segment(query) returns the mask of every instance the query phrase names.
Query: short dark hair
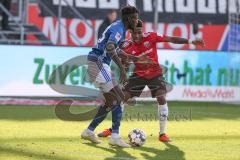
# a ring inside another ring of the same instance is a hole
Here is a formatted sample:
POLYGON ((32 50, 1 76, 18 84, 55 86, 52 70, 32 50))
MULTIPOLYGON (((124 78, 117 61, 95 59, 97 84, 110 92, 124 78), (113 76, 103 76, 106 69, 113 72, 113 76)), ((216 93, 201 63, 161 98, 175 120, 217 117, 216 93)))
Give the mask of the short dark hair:
POLYGON ((139 12, 137 8, 133 6, 128 5, 121 8, 121 16, 122 20, 126 20, 126 18, 133 14, 137 13, 138 15, 139 13, 139 12))

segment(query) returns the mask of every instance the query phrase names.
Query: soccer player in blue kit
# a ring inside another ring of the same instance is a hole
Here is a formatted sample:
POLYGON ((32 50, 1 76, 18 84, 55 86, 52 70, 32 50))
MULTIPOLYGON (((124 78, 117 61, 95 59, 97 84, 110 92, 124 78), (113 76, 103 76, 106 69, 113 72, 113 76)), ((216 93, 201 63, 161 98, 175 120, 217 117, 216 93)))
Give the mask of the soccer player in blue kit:
POLYGON ((126 30, 130 29, 133 30, 137 24, 139 16, 139 12, 137 8, 132 6, 127 5, 121 9, 121 19, 111 24, 103 33, 97 44, 93 47, 88 56, 88 73, 91 81, 95 86, 101 90, 105 99, 105 103, 99 109, 97 113, 92 121, 86 129, 82 132, 81 137, 94 143, 100 143, 100 142, 94 132, 95 128, 106 118, 108 112, 112 111, 112 134, 109 140, 109 144, 111 145, 123 147, 130 147, 130 145, 123 141, 119 135, 119 131, 120 123, 122 116, 122 109, 121 104, 124 100, 124 94, 122 90, 120 85, 116 82, 112 73, 109 65, 112 60, 117 64, 120 70, 120 82, 124 83, 127 79, 125 70, 116 52, 116 48, 121 42, 125 40, 126 30))

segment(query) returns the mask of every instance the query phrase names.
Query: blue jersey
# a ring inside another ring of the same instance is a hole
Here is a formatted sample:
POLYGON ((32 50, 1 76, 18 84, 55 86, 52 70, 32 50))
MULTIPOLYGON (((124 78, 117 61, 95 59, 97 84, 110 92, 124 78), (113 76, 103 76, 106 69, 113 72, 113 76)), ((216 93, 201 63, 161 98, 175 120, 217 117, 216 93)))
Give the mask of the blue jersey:
POLYGON ((102 62, 107 64, 109 65, 111 61, 111 59, 109 55, 107 54, 105 50, 107 42, 110 41, 112 41, 117 45, 123 41, 124 41, 126 32, 124 25, 121 20, 118 20, 107 27, 103 33, 101 38, 99 38, 97 43, 93 48, 91 52, 89 54, 99 57, 102 62))

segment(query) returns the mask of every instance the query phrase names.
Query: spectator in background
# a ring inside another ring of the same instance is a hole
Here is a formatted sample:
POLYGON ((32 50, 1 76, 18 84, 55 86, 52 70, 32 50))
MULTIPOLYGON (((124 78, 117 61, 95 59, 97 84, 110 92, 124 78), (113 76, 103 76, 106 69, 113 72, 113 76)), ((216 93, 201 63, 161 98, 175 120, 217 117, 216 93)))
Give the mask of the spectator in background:
POLYGON ((100 26, 98 30, 98 40, 102 35, 102 34, 107 27, 117 19, 117 11, 115 10, 110 10, 107 12, 107 16, 106 17, 100 26))
MULTIPOLYGON (((3 11, 2 12, 2 30, 9 30, 8 19, 9 18, 7 14, 3 11)), ((9 11, 10 11, 11 5, 11 0, 0 0, 0 4, 1 2, 3 6, 9 11)))

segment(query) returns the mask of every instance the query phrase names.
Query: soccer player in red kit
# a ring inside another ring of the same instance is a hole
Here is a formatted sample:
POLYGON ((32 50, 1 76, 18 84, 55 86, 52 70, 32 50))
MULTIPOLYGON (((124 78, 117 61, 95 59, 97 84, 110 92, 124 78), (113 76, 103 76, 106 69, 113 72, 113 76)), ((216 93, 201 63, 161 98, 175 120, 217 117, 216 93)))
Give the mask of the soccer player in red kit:
MULTIPOLYGON (((206 45, 202 39, 190 40, 184 38, 176 37, 171 37, 164 35, 159 35, 155 32, 151 32, 145 33, 142 32, 142 22, 139 20, 136 28, 132 32, 131 30, 131 35, 132 41, 125 41, 120 51, 126 57, 124 61, 125 63, 135 57, 139 57, 145 54, 147 60, 141 61, 134 61, 135 68, 132 76, 130 76, 127 84, 125 85, 124 89, 125 99, 125 103, 129 99, 133 97, 139 97, 146 85, 148 86, 151 92, 152 97, 156 97, 158 104, 158 112, 160 124, 159 141, 167 142, 171 140, 165 132, 168 114, 168 107, 165 96, 172 89, 166 86, 167 83, 163 77, 163 68, 159 65, 156 45, 160 42, 167 42, 179 44, 188 44, 199 45, 204 47, 206 45)), ((98 134, 99 137, 106 137, 111 135, 111 128, 110 128, 98 134)))

